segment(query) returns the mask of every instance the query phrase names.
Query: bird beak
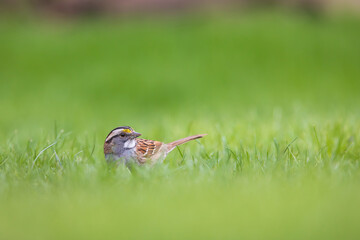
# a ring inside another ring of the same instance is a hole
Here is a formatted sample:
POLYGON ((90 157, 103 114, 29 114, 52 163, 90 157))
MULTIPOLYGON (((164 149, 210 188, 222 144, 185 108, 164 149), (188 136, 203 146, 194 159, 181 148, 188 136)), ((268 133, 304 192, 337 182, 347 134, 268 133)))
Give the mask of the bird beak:
POLYGON ((137 138, 137 137, 141 136, 141 134, 137 132, 133 132, 132 134, 133 138, 137 138))

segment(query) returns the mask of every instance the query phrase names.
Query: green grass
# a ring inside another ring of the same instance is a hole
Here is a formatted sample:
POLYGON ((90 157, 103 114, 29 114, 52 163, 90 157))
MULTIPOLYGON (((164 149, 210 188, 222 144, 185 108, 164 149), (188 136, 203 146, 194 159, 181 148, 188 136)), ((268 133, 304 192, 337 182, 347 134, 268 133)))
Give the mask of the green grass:
POLYGON ((354 239, 359 236, 360 168, 360 93, 360 20, 356 17, 327 16, 317 19, 286 13, 253 13, 238 15, 219 15, 145 19, 94 19, 70 21, 20 20, 9 17, 0 23, 0 239, 96 239, 100 238, 151 239, 354 239), (176 148, 160 166, 135 168, 131 173, 124 167, 113 168, 106 165, 102 150, 103 141, 109 131, 119 125, 131 125, 146 138, 169 142, 191 134, 208 133, 207 137, 176 148))

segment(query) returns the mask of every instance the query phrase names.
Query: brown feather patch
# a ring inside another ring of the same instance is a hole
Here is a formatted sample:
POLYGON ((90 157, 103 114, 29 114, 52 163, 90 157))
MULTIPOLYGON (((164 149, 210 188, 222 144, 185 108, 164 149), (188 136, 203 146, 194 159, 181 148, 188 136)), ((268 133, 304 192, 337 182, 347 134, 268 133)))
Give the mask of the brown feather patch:
POLYGON ((137 141, 136 149, 137 155, 137 157, 140 163, 145 163, 147 159, 151 159, 154 155, 158 153, 160 149, 163 144, 162 142, 150 140, 140 139, 136 139, 137 141))

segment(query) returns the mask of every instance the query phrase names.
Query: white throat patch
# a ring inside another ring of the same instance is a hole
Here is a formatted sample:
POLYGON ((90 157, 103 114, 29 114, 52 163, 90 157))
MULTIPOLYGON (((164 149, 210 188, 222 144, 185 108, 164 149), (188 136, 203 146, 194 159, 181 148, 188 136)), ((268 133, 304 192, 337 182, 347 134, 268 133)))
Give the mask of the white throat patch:
POLYGON ((131 139, 127 141, 124 143, 124 148, 131 149, 129 148, 134 148, 136 144, 136 140, 135 139, 131 139))

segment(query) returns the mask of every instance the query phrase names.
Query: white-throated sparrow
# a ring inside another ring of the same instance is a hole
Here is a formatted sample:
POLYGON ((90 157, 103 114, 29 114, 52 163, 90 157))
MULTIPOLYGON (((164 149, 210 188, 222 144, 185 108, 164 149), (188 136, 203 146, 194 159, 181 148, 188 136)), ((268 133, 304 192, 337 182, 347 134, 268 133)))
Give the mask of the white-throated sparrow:
POLYGON ((105 157, 108 162, 119 161, 127 164, 132 161, 133 161, 139 164, 143 164, 148 161, 151 163, 155 163, 158 161, 162 161, 166 156, 170 152, 177 146, 179 145, 195 139, 201 138, 207 134, 196 135, 187 137, 167 144, 157 141, 142 139, 137 138, 142 135, 136 132, 130 127, 126 126, 122 126, 114 129, 110 132, 106 138, 104 145, 104 151, 105 157))

